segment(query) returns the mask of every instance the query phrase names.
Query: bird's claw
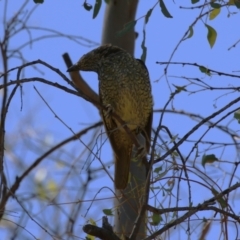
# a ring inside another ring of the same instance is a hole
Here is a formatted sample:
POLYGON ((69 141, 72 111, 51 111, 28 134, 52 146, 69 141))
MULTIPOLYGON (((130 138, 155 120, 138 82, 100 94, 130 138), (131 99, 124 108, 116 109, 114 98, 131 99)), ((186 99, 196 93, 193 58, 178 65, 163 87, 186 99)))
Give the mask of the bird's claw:
POLYGON ((104 116, 105 118, 109 118, 112 112, 114 112, 114 110, 111 104, 107 104, 106 106, 107 110, 105 111, 104 112, 104 116))
POLYGON ((139 147, 138 148, 136 154, 136 158, 139 159, 140 159, 147 155, 147 151, 145 146, 141 146, 139 147))

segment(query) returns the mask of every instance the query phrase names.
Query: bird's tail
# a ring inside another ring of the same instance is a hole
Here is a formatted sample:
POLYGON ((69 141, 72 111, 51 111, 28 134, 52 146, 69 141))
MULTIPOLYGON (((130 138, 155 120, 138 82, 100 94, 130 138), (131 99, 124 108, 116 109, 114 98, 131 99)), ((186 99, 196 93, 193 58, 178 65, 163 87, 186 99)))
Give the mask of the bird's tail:
POLYGON ((115 187, 118 189, 124 189, 127 187, 129 175, 130 168, 130 164, 132 151, 132 143, 128 142, 130 143, 126 145, 123 146, 125 147, 121 147, 116 155, 115 170, 115 187))

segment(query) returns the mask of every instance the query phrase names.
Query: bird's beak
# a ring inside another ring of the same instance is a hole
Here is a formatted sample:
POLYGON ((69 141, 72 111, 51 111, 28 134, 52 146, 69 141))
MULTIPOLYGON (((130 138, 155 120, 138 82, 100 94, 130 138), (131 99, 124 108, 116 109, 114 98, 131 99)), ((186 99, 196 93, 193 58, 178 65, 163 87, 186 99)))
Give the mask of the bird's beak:
POLYGON ((79 71, 78 65, 76 64, 73 65, 69 68, 68 68, 67 72, 79 71))

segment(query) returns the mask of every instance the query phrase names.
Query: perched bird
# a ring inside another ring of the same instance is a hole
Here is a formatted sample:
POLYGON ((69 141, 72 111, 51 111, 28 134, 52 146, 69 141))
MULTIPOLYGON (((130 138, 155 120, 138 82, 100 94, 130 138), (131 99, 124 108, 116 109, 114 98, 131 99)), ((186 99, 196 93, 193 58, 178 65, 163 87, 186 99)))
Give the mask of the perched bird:
POLYGON ((101 110, 102 118, 112 147, 115 154, 115 187, 118 189, 125 189, 128 182, 129 171, 133 145, 133 141, 120 122, 111 115, 111 111, 115 113, 124 121, 130 131, 137 135, 137 134, 142 133, 146 140, 146 146, 143 146, 148 153, 150 146, 153 106, 153 101, 151 92, 151 88, 148 71, 145 65, 141 60, 133 58, 128 52, 118 47, 108 44, 99 47, 82 56, 82 58, 74 65, 66 71, 75 71, 79 70, 86 71, 93 71, 98 74, 99 84, 99 91, 100 103, 107 108, 101 110))

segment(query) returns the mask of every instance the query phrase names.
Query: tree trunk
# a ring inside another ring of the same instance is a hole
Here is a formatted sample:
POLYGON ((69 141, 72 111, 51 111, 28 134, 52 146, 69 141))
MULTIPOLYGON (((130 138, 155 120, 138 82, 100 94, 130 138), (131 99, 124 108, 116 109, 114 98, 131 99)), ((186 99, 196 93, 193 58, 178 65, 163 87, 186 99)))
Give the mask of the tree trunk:
MULTIPOLYGON (((116 190, 115 209, 116 209, 114 223, 114 231, 119 236, 124 235, 129 237, 133 229, 140 210, 145 201, 145 195, 146 171, 146 167, 139 161, 131 161, 130 171, 131 177, 127 188, 123 191, 116 190)), ((137 0, 110 0, 109 4, 106 6, 103 31, 102 36, 102 44, 110 43, 126 50, 133 55, 134 54, 134 50, 136 35, 134 29, 129 30, 126 34, 118 38, 116 34, 124 28, 125 24, 134 20, 138 2, 137 0)), ((137 235, 134 239, 140 239, 144 238, 146 234, 145 221, 145 217, 143 217, 137 225, 137 235)), ((139 135, 138 140, 141 145, 145 143, 145 139, 139 135)))

